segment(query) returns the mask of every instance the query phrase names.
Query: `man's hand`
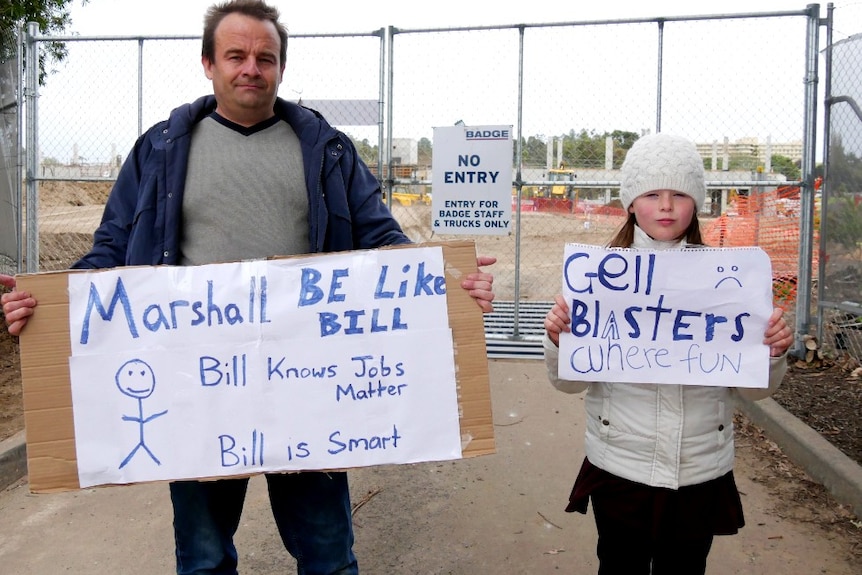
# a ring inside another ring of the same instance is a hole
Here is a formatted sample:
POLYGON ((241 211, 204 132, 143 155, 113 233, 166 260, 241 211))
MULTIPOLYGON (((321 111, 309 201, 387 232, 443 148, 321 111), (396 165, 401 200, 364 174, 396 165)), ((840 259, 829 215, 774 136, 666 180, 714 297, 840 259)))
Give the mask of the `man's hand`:
POLYGON ((33 315, 34 309, 37 304, 36 300, 27 292, 16 291, 16 281, 14 277, 2 274, 0 274, 0 285, 12 290, 11 292, 3 293, 0 297, 0 301, 8 330, 11 335, 18 336, 23 330, 30 316, 33 315))
MULTIPOLYGON (((492 303, 494 299, 493 286, 493 274, 478 271, 467 275, 461 283, 461 287, 468 291, 469 295, 475 300, 484 313, 489 313, 493 311, 493 307, 492 303)), ((496 263, 496 258, 489 256, 477 256, 477 267, 487 266, 496 263)))

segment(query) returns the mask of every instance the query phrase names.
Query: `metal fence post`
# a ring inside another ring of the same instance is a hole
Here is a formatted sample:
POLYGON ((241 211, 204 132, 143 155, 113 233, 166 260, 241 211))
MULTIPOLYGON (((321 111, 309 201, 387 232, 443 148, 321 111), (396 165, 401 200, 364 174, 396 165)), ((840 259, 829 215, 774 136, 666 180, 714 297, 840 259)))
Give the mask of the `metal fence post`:
POLYGON ((24 158, 23 141, 26 136, 23 116, 21 112, 24 108, 23 86, 24 82, 24 47, 22 41, 23 31, 19 26, 17 41, 17 80, 18 84, 17 99, 17 138, 15 195, 14 199, 17 213, 16 221, 18 238, 16 255, 17 261, 16 272, 23 271, 24 243, 24 215, 22 210, 24 189, 22 184, 24 175, 24 158))
POLYGON ((521 246, 521 201, 523 188, 522 183, 522 163, 523 107, 524 65, 524 40, 525 26, 520 26, 519 31, 518 83, 517 120, 517 127, 516 131, 518 140, 516 144, 518 159, 516 170, 517 193, 516 216, 517 225, 515 243, 515 251, 514 300, 513 338, 520 338, 520 290, 521 246))
POLYGON ((26 182, 26 271, 33 274, 39 270, 38 191, 38 183, 36 171, 38 164, 38 101, 39 79, 39 46, 36 37, 38 33, 38 24, 34 22, 29 22, 25 36, 25 56, 26 76, 24 88, 26 111, 26 158, 25 162, 26 182))
POLYGON ((796 335, 794 347, 791 353, 797 356, 804 355, 804 344, 802 336, 807 334, 810 326, 813 243, 814 199, 815 192, 814 185, 815 153, 816 147, 817 97, 819 53, 819 5, 811 3, 808 7, 808 21, 806 47, 805 97, 803 135, 802 180, 800 190, 800 237, 797 286, 796 323, 796 335))
MULTIPOLYGON (((386 103, 387 109, 387 126, 385 138, 382 128, 380 132, 379 143, 378 177, 383 186, 387 207, 392 208, 392 196, 394 189, 394 179, 392 169, 393 108, 394 57, 394 38, 397 31, 393 26, 387 26, 386 41, 383 49, 388 50, 388 73, 386 78, 388 82, 386 103), (383 168, 385 162, 387 178, 383 179, 383 168), (384 143, 387 147, 384 152, 384 143)), ((383 76, 380 81, 383 82, 383 76)))
MULTIPOLYGON (((827 21, 825 60, 824 64, 826 80, 824 90, 823 140, 822 144, 823 150, 823 177, 821 189, 819 253, 822 257, 826 252, 826 241, 825 224, 827 220, 827 208, 828 204, 827 197, 829 193, 828 175, 829 169, 829 152, 831 137, 831 108, 832 84, 831 80, 832 64, 832 17, 833 7, 830 2, 827 9, 827 21)), ((818 306, 816 317, 816 336, 818 342, 823 342, 823 315, 821 305, 823 298, 825 280, 826 276, 825 265, 822 261, 818 268, 817 296, 818 306)))
MULTIPOLYGON (((382 168, 384 160, 383 143, 385 139, 385 129, 392 124, 391 106, 387 108, 387 103, 391 102, 391 94, 387 95, 387 85, 391 87, 391 77, 387 77, 387 70, 391 70, 392 54, 387 54, 387 50, 391 51, 392 37, 391 33, 392 27, 378 29, 377 33, 380 40, 379 69, 378 98, 378 127, 377 178, 381 186, 381 190, 385 191, 382 176, 382 168), (387 57, 389 66, 387 69, 387 57)), ((386 194, 387 206, 391 208, 391 194, 386 194)))

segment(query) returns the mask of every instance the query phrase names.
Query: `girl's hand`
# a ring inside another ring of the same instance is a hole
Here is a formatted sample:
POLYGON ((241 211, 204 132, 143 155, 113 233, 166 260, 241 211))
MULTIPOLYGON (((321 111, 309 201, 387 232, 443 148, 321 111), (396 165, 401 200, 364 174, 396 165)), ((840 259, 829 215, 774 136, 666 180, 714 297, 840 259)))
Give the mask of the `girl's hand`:
POLYGON ((555 345, 559 346, 559 335, 563 332, 570 332, 570 326, 571 320, 569 314, 569 309, 562 295, 555 295, 555 303, 545 318, 544 325, 550 339, 555 345))
POLYGON ((770 357, 777 357, 783 355, 794 342, 794 336, 793 331, 786 323, 783 317, 783 310, 780 308, 775 308, 770 318, 764 337, 763 344, 770 346, 770 357))

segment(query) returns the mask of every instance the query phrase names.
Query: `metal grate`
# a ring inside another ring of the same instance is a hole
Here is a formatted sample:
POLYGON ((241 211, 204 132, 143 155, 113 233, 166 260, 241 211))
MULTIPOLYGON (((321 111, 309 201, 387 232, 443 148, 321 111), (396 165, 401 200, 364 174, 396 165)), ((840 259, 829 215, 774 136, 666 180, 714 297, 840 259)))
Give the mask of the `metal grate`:
POLYGON ((552 306, 554 302, 526 301, 519 302, 517 313, 518 321, 518 334, 515 336, 515 301, 494 301, 494 312, 484 315, 487 354, 489 358, 536 359, 542 359, 543 355, 542 341, 544 333, 543 323, 545 316, 552 306))

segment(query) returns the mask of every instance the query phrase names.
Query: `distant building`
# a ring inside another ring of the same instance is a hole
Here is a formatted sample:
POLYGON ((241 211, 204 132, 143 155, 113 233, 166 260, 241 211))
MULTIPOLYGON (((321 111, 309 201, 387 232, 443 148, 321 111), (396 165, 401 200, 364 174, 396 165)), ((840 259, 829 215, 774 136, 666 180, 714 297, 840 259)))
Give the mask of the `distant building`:
POLYGON ((707 162, 707 169, 723 169, 729 162, 729 158, 736 156, 756 157, 762 166, 771 165, 771 156, 780 155, 788 158, 795 162, 800 162, 802 158, 802 140, 776 143, 769 141, 761 142, 755 137, 747 137, 731 142, 726 138, 721 143, 717 140, 710 143, 696 143, 697 149, 700 154, 707 162))
POLYGON ((392 143, 392 160, 394 164, 411 165, 416 165, 418 162, 418 140, 407 138, 393 138, 392 143))

